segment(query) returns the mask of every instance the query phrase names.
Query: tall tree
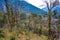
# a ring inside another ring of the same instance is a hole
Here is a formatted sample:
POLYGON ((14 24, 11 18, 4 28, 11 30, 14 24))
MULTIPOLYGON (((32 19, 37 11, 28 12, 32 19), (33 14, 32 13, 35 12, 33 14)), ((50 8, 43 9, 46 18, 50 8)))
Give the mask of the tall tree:
MULTIPOLYGON (((55 1, 59 1, 57 0, 55 0, 54 4, 53 2, 52 4, 52 0, 49 0, 49 4, 47 1, 48 0, 43 1, 47 4, 48 12, 48 20, 49 32, 48 40, 50 40, 51 30, 51 21, 52 13, 51 9, 55 6, 56 6, 58 2, 55 1), (53 6, 52 7, 52 5, 53 5, 53 6)), ((58 40, 57 35, 58 37, 58 33, 56 29, 56 40, 58 40)))
POLYGON ((6 9, 8 14, 8 23, 9 21, 9 17, 10 15, 8 3, 8 0, 4 0, 5 2, 6 9))

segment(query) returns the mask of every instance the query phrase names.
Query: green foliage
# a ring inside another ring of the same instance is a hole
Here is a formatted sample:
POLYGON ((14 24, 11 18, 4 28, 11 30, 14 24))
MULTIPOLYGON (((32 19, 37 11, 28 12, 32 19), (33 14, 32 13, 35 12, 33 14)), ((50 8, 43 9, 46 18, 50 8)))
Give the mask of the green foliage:
POLYGON ((0 13, 0 17, 2 17, 2 14, 4 13, 0 13))
POLYGON ((32 13, 32 17, 37 17, 39 15, 36 13, 32 13))
POLYGON ((15 40, 15 36, 11 35, 10 38, 10 40, 15 40))
POLYGON ((20 16, 21 19, 26 19, 26 14, 25 13, 21 13, 20 16))
POLYGON ((60 15, 58 15, 59 20, 60 19, 60 15))
POLYGON ((2 21, 2 19, 0 19, 0 24, 2 21))
POLYGON ((58 11, 56 9, 54 12, 55 17, 58 13, 58 11))
POLYGON ((0 38, 0 40, 5 40, 2 38, 0 38))
POLYGON ((42 19, 42 16, 40 15, 38 15, 39 19, 42 19))
POLYGON ((2 20, 2 14, 4 13, 0 13, 0 24, 2 20))
POLYGON ((30 32, 26 30, 25 33, 25 35, 28 35, 29 33, 30 32))
POLYGON ((4 33, 3 29, 0 29, 0 38, 4 38, 5 36, 5 31, 4 33))
POLYGON ((60 33, 60 23, 58 26, 58 30, 60 33))
POLYGON ((55 10, 53 16, 53 17, 58 18, 58 12, 59 11, 55 10))

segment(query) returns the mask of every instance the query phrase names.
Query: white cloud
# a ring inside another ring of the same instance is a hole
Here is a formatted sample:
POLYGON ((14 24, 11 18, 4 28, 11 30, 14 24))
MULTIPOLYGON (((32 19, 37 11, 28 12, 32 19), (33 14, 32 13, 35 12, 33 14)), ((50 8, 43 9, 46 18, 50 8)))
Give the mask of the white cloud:
POLYGON ((60 0, 59 1, 60 3, 60 0))
POLYGON ((24 0, 27 2, 39 8, 43 8, 47 6, 46 5, 42 0, 24 0))
MULTIPOLYGON (((24 0, 27 2, 37 7, 42 9, 42 8, 46 7, 46 3, 43 2, 43 0, 24 0)), ((50 0, 44 0, 46 1, 50 4, 50 0)), ((53 3, 55 0, 52 0, 51 2, 53 3)), ((59 0, 59 1, 60 1, 60 0, 59 0)))

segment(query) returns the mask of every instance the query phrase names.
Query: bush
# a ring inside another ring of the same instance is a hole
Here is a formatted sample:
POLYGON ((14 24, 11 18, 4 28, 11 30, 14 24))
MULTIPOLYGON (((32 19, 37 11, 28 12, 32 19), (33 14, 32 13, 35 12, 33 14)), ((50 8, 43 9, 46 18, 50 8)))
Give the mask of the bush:
POLYGON ((60 33, 60 25, 58 25, 58 30, 60 33))
POLYGON ((5 33, 1 28, 0 30, 0 38, 4 38, 5 37, 5 33))
POLYGON ((11 35, 10 38, 10 40, 15 40, 15 36, 11 35))

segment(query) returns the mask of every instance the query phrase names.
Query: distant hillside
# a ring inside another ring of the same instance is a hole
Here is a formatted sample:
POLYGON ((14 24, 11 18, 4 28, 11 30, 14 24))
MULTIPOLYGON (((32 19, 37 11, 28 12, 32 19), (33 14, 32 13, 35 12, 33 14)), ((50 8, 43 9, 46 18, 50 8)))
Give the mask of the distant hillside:
MULTIPOLYGON (((52 12, 55 10, 59 11, 58 12, 59 15, 60 13, 60 5, 55 6, 52 10, 52 12)), ((48 12, 47 6, 46 8, 43 8, 44 11, 48 12)))
POLYGON ((58 5, 52 9, 52 11, 57 10, 60 15, 60 5, 58 5))
MULTIPOLYGON (((29 13, 35 13, 40 14, 44 14, 47 13, 43 10, 34 6, 33 5, 26 2, 27 1, 22 1, 22 0, 20 2, 20 7, 22 12, 29 13)), ((18 0, 15 0, 13 4, 15 5, 13 6, 17 6, 18 4, 18 0)), ((4 7, 0 6, 0 10, 3 10, 3 8, 4 7)), ((1 1, 1 4, 5 3, 3 2, 5 1, 1 1)), ((11 3, 11 0, 7 1, 10 3, 11 3)))
POLYGON ((45 11, 36 7, 31 4, 28 3, 24 1, 20 1, 21 6, 20 4, 21 10, 22 11, 26 13, 35 13, 42 14, 47 13, 45 11))

